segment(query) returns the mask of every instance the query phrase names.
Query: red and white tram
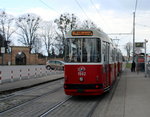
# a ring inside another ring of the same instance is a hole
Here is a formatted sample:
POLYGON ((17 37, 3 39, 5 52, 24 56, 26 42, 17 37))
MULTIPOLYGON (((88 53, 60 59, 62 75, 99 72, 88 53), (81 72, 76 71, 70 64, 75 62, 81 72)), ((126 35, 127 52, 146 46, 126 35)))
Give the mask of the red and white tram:
POLYGON ((64 69, 65 73, 64 75, 65 79, 64 84, 64 90, 67 95, 100 95, 105 92, 109 90, 115 81, 118 74, 121 70, 121 64, 119 60, 121 53, 113 44, 112 41, 104 32, 91 29, 89 30, 83 30, 79 29, 81 30, 72 30, 66 35, 65 52, 65 64, 64 69))

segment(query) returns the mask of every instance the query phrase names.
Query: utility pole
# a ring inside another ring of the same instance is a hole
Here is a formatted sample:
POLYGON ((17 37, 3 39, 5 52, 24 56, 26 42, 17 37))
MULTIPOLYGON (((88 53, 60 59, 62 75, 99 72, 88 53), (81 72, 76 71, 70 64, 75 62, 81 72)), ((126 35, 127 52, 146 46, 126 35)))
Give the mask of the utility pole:
POLYGON ((133 62, 135 59, 135 12, 133 12, 133 62))
POLYGON ((149 41, 145 39, 145 77, 147 77, 147 56, 146 51, 147 47, 146 49, 146 43, 149 41))
POLYGON ((5 49, 5 45, 4 47, 5 39, 3 35, 2 42, 1 52, 2 54, 2 65, 4 65, 4 57, 5 49))

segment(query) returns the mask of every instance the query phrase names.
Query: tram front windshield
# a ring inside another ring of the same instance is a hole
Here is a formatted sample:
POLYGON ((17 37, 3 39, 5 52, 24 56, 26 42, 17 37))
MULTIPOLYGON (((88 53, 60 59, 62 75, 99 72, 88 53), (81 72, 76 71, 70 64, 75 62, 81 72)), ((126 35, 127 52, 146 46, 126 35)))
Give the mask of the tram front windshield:
POLYGON ((101 62, 101 48, 100 39, 96 38, 78 38, 68 39, 67 37, 65 47, 65 62, 90 62, 88 63, 93 62, 91 63, 96 62, 101 62))

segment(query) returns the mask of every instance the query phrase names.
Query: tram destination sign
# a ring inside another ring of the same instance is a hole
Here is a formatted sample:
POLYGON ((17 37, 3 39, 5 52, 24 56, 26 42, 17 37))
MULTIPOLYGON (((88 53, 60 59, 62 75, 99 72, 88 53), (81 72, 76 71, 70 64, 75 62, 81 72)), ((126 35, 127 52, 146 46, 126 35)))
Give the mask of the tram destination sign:
POLYGON ((144 48, 144 43, 142 42, 135 42, 135 47, 140 48, 144 48))
POLYGON ((72 36, 92 36, 93 34, 93 32, 91 31, 82 31, 78 30, 80 31, 72 31, 72 36))

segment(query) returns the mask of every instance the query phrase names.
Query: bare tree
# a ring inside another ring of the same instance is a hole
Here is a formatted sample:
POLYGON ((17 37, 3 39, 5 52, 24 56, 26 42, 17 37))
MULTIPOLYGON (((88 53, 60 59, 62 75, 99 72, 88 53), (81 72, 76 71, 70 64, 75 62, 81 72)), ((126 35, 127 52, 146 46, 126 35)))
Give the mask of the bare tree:
POLYGON ((82 30, 83 29, 98 29, 96 24, 93 24, 95 23, 90 20, 86 20, 82 22, 84 23, 81 25, 82 30))
POLYGON ((61 33, 58 33, 57 31, 57 38, 55 38, 59 40, 57 41, 62 41, 58 44, 61 46, 62 50, 64 50, 64 43, 65 35, 68 31, 72 29, 76 29, 78 27, 77 20, 78 20, 76 16, 74 14, 64 13, 66 14, 61 14, 61 16, 59 18, 54 21, 57 25, 58 28, 61 33))
POLYGON ((46 49, 48 56, 49 58, 51 55, 53 46, 55 45, 55 39, 54 41, 56 34, 55 27, 52 21, 47 21, 49 22, 44 21, 46 22, 43 22, 41 27, 42 31, 41 32, 41 36, 44 43, 44 45, 46 49))
POLYGON ((41 20, 42 19, 38 16, 34 14, 26 14, 21 16, 17 19, 16 23, 17 27, 18 27, 19 31, 17 34, 20 36, 19 41, 20 42, 24 45, 29 46, 30 48, 30 53, 32 49, 33 48, 37 38, 38 38, 38 34, 37 32, 39 28, 39 24, 41 20))
POLYGON ((32 52, 35 53, 39 53, 37 54, 41 53, 42 45, 42 39, 39 37, 37 37, 33 45, 32 46, 32 52))
POLYGON ((8 15, 5 11, 1 10, 3 11, 0 11, 0 34, 3 36, 4 40, 4 41, 11 42, 11 38, 12 34, 16 31, 15 30, 12 25, 13 25, 14 19, 14 17, 10 15, 8 15))
POLYGON ((132 48, 133 47, 131 42, 130 42, 126 43, 126 44, 124 48, 125 49, 127 53, 128 61, 130 60, 132 48))

